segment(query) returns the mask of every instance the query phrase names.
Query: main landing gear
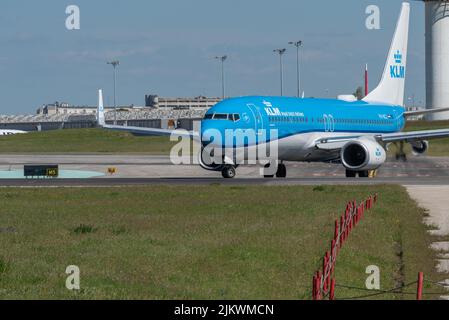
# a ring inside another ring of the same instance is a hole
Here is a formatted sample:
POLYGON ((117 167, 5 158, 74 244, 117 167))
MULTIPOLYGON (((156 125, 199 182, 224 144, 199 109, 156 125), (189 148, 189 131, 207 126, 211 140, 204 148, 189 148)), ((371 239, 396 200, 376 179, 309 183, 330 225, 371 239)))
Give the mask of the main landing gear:
POLYGON ((373 178, 376 176, 377 172, 377 170, 366 170, 360 171, 346 170, 346 177, 349 178, 354 178, 358 176, 360 178, 373 178))
MULTIPOLYGON (((280 162, 277 166, 277 170, 275 175, 278 178, 286 178, 287 174, 287 170, 285 164, 281 163, 280 162)), ((274 176, 273 174, 265 174, 264 177, 267 178, 273 178, 274 176)), ((272 164, 266 164, 264 169, 268 169, 271 165, 272 164)))
POLYGON ((287 174, 287 170, 285 164, 281 163, 278 166, 278 168, 276 173, 276 177, 279 178, 286 178, 287 174))
POLYGON ((399 147, 397 143, 395 143, 396 149, 397 151, 395 157, 397 161, 402 160, 400 161, 406 162, 407 160, 407 156, 404 150, 404 143, 402 140, 399 144, 399 147))

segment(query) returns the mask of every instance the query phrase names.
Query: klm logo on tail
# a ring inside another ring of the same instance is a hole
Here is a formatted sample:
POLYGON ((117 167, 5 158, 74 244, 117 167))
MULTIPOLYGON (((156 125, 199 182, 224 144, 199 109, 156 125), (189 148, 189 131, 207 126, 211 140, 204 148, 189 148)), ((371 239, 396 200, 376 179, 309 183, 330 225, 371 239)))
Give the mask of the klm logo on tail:
POLYGON ((404 79, 405 77, 405 66, 402 65, 403 57, 400 51, 398 49, 395 54, 394 52, 394 59, 395 63, 394 65, 390 65, 390 74, 391 78, 404 79))

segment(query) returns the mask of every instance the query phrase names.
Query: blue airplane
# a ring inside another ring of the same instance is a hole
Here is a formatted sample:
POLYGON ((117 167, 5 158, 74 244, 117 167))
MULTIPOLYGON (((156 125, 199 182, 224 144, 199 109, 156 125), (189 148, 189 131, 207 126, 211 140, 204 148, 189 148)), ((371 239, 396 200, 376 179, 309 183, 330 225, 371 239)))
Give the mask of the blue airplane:
POLYGON ((98 124, 106 129, 123 130, 142 135, 169 135, 173 134, 186 135, 200 142, 202 147, 199 156, 199 163, 203 169, 221 172, 224 178, 233 178, 236 174, 236 169, 242 162, 237 159, 245 160, 252 149, 267 146, 270 151, 274 144, 277 150, 275 159, 270 157, 264 168, 272 168, 264 177, 284 178, 288 175, 284 161, 321 162, 340 162, 346 170, 346 177, 368 177, 370 171, 377 170, 386 160, 386 151, 390 143, 410 143, 414 153, 423 154, 428 150, 428 139, 449 137, 449 129, 407 132, 402 132, 408 117, 418 115, 449 110, 445 108, 406 112, 404 106, 404 97, 410 9, 409 3, 403 3, 396 29, 391 45, 382 77, 378 86, 360 102, 353 95, 343 95, 335 99, 321 99, 257 96, 233 98, 222 101, 207 111, 201 123, 201 129, 197 132, 109 125, 105 123, 102 94, 100 89, 99 97, 98 124), (245 135, 243 139, 238 138, 239 134, 245 135))

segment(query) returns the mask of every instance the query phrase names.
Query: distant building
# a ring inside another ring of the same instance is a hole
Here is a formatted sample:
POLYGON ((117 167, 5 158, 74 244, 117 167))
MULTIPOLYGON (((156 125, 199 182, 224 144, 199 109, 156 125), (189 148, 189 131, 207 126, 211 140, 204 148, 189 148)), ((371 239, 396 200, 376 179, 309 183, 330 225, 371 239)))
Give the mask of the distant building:
MULTIPOLYGON (((145 95, 145 106, 117 106, 116 111, 119 112, 144 111, 150 108, 173 110, 207 110, 222 100, 219 98, 210 98, 201 96, 193 98, 171 98, 159 97, 156 95, 145 95)), ((46 104, 37 109, 36 114, 41 115, 95 115, 97 110, 97 106, 74 106, 64 102, 57 102, 50 104, 46 104)), ((114 111, 115 107, 105 107, 105 112, 114 111)))
MULTIPOLYGON (((52 104, 47 104, 37 109, 36 114, 39 115, 95 115, 97 111, 97 106, 72 106, 67 103, 62 103, 56 102, 52 104)), ((117 111, 130 111, 139 110, 144 107, 126 106, 117 106, 117 111)), ((108 111, 113 111, 115 107, 106 107, 105 110, 108 111)))
POLYGON ((156 95, 145 95, 145 106, 153 108, 163 108, 179 110, 180 109, 208 109, 212 107, 216 104, 222 100, 219 98, 213 98, 201 96, 193 98, 185 98, 180 97, 176 98, 166 97, 159 97, 156 95))
MULTIPOLYGON (((221 99, 200 97, 191 99, 187 98, 159 98, 156 96, 146 96, 146 103, 152 106, 130 106, 106 107, 105 118, 107 124, 114 124, 126 126, 146 127, 155 128, 182 128, 191 131, 194 127, 194 122, 202 119, 209 108, 216 104, 221 99)), ((40 131, 77 128, 92 128, 97 126, 96 120, 97 106, 73 106, 68 103, 62 103, 57 102, 44 105, 38 108, 35 115, 28 114, 22 115, 0 115, 0 128, 5 129, 13 129, 29 131, 40 131)))

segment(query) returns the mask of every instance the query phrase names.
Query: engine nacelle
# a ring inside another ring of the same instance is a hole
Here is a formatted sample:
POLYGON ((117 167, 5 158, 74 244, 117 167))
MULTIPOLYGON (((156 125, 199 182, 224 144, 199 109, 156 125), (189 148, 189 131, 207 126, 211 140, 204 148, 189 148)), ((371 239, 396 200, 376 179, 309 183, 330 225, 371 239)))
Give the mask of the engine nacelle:
POLYGON ((429 147, 429 142, 424 140, 422 141, 415 141, 410 143, 411 145, 413 154, 418 155, 419 155, 423 154, 427 152, 429 147))
POLYGON ((343 164, 347 169, 355 171, 374 170, 380 167, 386 160, 386 151, 380 144, 373 140, 367 139, 359 139, 348 142, 342 149, 341 152, 341 160, 343 164))

